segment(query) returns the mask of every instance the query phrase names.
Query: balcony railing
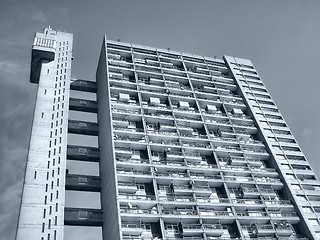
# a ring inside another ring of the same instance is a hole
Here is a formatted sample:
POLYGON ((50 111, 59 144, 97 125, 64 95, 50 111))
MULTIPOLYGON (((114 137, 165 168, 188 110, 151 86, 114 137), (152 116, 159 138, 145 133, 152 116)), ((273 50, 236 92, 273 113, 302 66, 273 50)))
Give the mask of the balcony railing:
POLYGON ((201 196, 196 196, 196 198, 197 202, 202 203, 209 203, 226 204, 230 203, 230 200, 227 198, 213 198, 201 196))
POLYGON ((162 210, 163 215, 164 214, 179 215, 198 215, 198 212, 196 210, 190 209, 166 209, 162 210))
POLYGON ((234 216, 235 215, 231 212, 227 211, 217 211, 210 209, 199 209, 199 214, 202 216, 226 216, 226 217, 230 216, 234 216))
POLYGON ((158 213, 157 209, 143 209, 135 208, 137 209, 133 208, 132 209, 128 208, 120 208, 120 213, 135 214, 158 214, 158 213))
POLYGON ((145 171, 140 171, 133 169, 127 169, 121 168, 117 168, 117 174, 127 174, 142 175, 151 175, 151 172, 145 171))
POLYGON ((172 195, 167 195, 165 196, 159 196, 159 201, 168 201, 185 202, 194 202, 194 198, 189 196, 180 195, 170 196, 172 195))
POLYGON ((156 197, 153 195, 147 195, 137 194, 131 193, 133 194, 127 193, 121 193, 120 191, 119 195, 119 199, 137 200, 150 200, 148 201, 156 200, 156 197))

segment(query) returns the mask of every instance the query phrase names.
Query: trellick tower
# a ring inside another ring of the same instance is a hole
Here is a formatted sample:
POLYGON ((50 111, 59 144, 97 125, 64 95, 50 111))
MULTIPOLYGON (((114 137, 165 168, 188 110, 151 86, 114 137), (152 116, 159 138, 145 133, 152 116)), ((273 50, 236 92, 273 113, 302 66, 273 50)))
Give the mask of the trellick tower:
POLYGON ((72 35, 45 29, 44 33, 36 34, 32 52, 31 82, 39 83, 17 234, 17 239, 63 240, 64 225, 101 226, 103 240, 165 239, 170 240, 258 239, 303 240, 320 238, 320 183, 267 90, 251 61, 227 56, 222 59, 205 57, 108 40, 104 38, 96 75, 96 82, 71 79, 72 35), (101 192, 101 209, 67 208, 65 204, 65 190, 101 192), (76 175, 68 172, 66 168, 66 160, 99 162, 99 176, 76 175), (70 145, 68 134, 88 135, 97 137, 97 147, 70 145), (70 111, 97 113, 97 122, 76 121, 69 118, 70 111), (71 91, 82 91, 96 94, 96 100, 69 98, 71 91))

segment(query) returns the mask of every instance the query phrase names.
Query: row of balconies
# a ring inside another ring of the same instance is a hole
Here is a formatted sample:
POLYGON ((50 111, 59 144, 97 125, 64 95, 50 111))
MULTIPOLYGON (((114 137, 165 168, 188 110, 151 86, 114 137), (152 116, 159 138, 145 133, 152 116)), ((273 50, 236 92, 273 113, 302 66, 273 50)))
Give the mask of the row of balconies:
MULTIPOLYGON (((230 113, 229 118, 239 121, 230 124, 234 127, 239 127, 240 129, 236 132, 256 133, 257 129, 251 124, 245 124, 249 121, 253 121, 249 118, 245 117, 241 115, 231 115, 230 113), (242 120, 244 124, 240 124, 242 123, 238 122, 242 120), (242 130, 241 132, 241 128, 246 130, 247 131, 242 130)), ((158 108, 156 107, 151 108, 144 108, 144 117, 155 117, 159 119, 163 118, 169 120, 174 120, 171 110, 162 108, 162 107, 158 108)), ((201 118, 200 119, 200 114, 195 113, 187 115, 188 112, 180 111, 175 111, 175 118, 178 120, 183 121, 187 120, 195 123, 198 122, 203 122, 201 118)), ((113 107, 113 113, 121 113, 127 115, 141 115, 141 108, 135 108, 132 106, 127 105, 129 106, 125 108, 116 107, 118 108, 113 107)), ((204 116, 206 124, 212 124, 216 125, 227 124, 225 123, 216 120, 219 116, 223 117, 227 117, 228 115, 225 115, 216 113, 216 114, 210 116, 208 115, 204 116)))
MULTIPOLYGON (((142 164, 146 167, 147 166, 156 166, 157 170, 174 169, 178 171, 181 170, 189 169, 189 171, 200 169, 204 172, 209 173, 217 173, 220 171, 227 174, 238 174, 240 171, 242 175, 246 174, 251 175, 252 173, 256 177, 258 182, 275 182, 274 178, 278 177, 278 173, 275 169, 258 167, 254 166, 247 167, 242 165, 241 166, 224 165, 222 163, 220 168, 214 164, 209 164, 205 161, 201 161, 200 163, 196 162, 192 162, 188 161, 189 162, 179 161, 153 160, 151 165, 149 159, 131 158, 116 157, 117 165, 128 166, 134 167, 137 164, 142 164)), ((166 175, 170 173, 158 173, 162 175, 166 175)))
MULTIPOLYGON (((280 179, 276 178, 265 177, 261 177, 229 176, 227 175, 222 177, 221 175, 217 174, 215 175, 207 173, 201 173, 191 172, 187 173, 184 171, 156 171, 153 175, 149 168, 145 170, 137 170, 133 168, 128 168, 118 167, 117 169, 118 179, 126 179, 129 177, 133 176, 136 178, 151 178, 155 177, 161 179, 178 179, 181 181, 196 180, 200 181, 204 181, 211 186, 220 186, 224 181, 228 185, 232 185, 238 186, 242 184, 258 184, 262 186, 264 185, 271 186, 275 189, 282 189, 283 185, 280 179)), ((251 192, 251 195, 259 195, 259 191, 257 189, 255 192, 251 192)), ((245 191, 241 194, 245 195, 245 191)), ((256 189, 250 190, 252 191, 256 189)))
MULTIPOLYGON (((235 84, 230 83, 226 83, 218 81, 211 82, 211 80, 205 84, 211 84, 211 87, 203 85, 204 81, 200 79, 196 79, 190 78, 190 80, 193 86, 194 91, 199 93, 204 92, 207 94, 212 94, 212 90, 218 90, 235 91, 237 88, 235 84)), ((122 71, 115 66, 110 66, 112 67, 108 69, 111 75, 109 75, 110 79, 110 85, 118 88, 125 89, 129 88, 132 89, 137 90, 137 86, 136 82, 132 80, 130 86, 127 83, 127 76, 122 74, 122 71), (116 77, 114 76, 119 75, 116 77)), ((160 85, 162 73, 153 67, 148 69, 144 67, 139 67, 139 69, 136 69, 136 74, 141 75, 145 73, 143 72, 147 72, 147 74, 157 75, 157 79, 160 79, 157 86, 162 87, 164 86, 161 83, 160 85)), ((180 79, 183 81, 189 81, 184 72, 177 71, 169 69, 164 71, 163 75, 167 78, 175 78, 180 79)), ((188 91, 192 90, 187 85, 177 88, 177 85, 173 85, 169 83, 170 84, 166 84, 169 89, 174 90, 181 91, 179 90, 188 91)), ((142 84, 146 84, 150 81, 141 79, 140 82, 142 84)), ((134 71, 130 66, 126 66, 127 70, 134 71)), ((129 74, 132 75, 133 71, 129 74)))
MULTIPOLYGON (((210 240, 223 239, 240 239, 238 238, 233 238, 221 237, 225 232, 222 224, 218 223, 203 224, 195 223, 184 223, 180 222, 179 224, 174 226, 174 228, 169 227, 164 229, 165 239, 176 240, 193 240, 206 239, 210 240), (206 234, 206 238, 202 238, 204 232, 206 234)), ((245 231, 250 233, 253 236, 244 239, 250 239, 261 240, 265 239, 272 240, 280 239, 284 240, 289 238, 295 240, 306 240, 307 238, 294 237, 289 237, 295 233, 295 232, 291 224, 288 224, 288 226, 278 226, 274 227, 271 225, 265 225, 253 224, 249 227, 243 226, 245 231), (277 238, 272 237, 275 234, 277 234, 277 238)), ((153 232, 158 232, 150 230, 154 228, 147 224, 149 223, 128 222, 123 222, 121 228, 124 235, 123 239, 129 239, 133 240, 138 239, 160 239, 157 237, 153 238, 153 232)))
MULTIPOLYGON (((197 156, 194 155, 195 151, 203 151, 208 152, 214 150, 220 156, 230 155, 230 153, 239 154, 244 154, 250 157, 259 157, 262 159, 268 159, 269 155, 267 151, 263 149, 255 148, 249 148, 242 146, 228 146, 224 145, 220 146, 213 146, 212 148, 209 142, 204 142, 198 141, 192 142, 186 141, 181 137, 182 142, 180 142, 178 136, 174 136, 170 132, 171 137, 175 137, 177 139, 166 139, 167 135, 162 134, 155 137, 151 137, 155 135, 149 135, 149 141, 147 141, 145 135, 139 134, 129 136, 120 134, 114 134, 114 138, 116 145, 122 143, 129 143, 132 145, 141 146, 141 144, 148 144, 152 147, 161 146, 164 150, 166 147, 181 147, 189 152, 185 157, 195 161, 200 163, 202 159, 199 155, 197 156), (163 138, 159 137, 163 136, 163 138)), ((182 155, 172 152, 167 155, 173 159, 182 155)), ((215 144, 215 142, 212 143, 215 144)))
MULTIPOLYGON (((247 193, 252 193, 254 192, 247 188, 239 188, 244 193, 243 197, 248 197, 246 198, 234 198, 232 199, 215 197, 211 197, 212 193, 212 189, 210 187, 198 185, 195 185, 191 187, 184 185, 172 185, 172 191, 176 194, 174 195, 163 193, 159 189, 159 198, 158 198, 160 202, 174 202, 179 203, 183 205, 182 203, 202 205, 207 205, 212 206, 212 205, 228 207, 226 206, 235 206, 236 209, 249 209, 262 208, 266 207, 270 210, 287 209, 286 211, 281 213, 277 212, 271 212, 275 217, 284 215, 291 216, 288 212, 292 210, 293 206, 290 201, 286 200, 268 199, 264 200, 255 198, 247 198, 249 197, 244 195, 247 193), (195 197, 188 195, 184 195, 187 193, 195 193, 195 197)), ((120 196, 120 199, 135 200, 144 200, 155 201, 157 196, 153 195, 148 195, 144 192, 138 192, 137 184, 133 183, 118 182, 118 188, 120 196)), ((254 193, 257 193, 256 195, 251 195, 251 197, 257 197, 266 192, 262 189, 259 191, 255 189, 254 193)), ((274 190, 269 190, 268 193, 272 193, 275 194, 274 190)))
POLYGON ((174 66, 172 65, 178 66, 185 62, 187 69, 203 69, 207 68, 212 71, 219 72, 225 74, 229 71, 223 62, 217 60, 215 61, 205 60, 202 58, 191 58, 187 56, 183 56, 183 61, 180 55, 164 53, 165 52, 157 52, 150 50, 144 49, 132 48, 132 52, 129 47, 124 50, 122 46, 118 47, 112 43, 112 45, 108 44, 108 56, 113 59, 121 59, 125 57, 130 59, 134 58, 140 63, 145 63, 143 62, 149 63, 150 61, 155 62, 160 62, 168 66, 174 66))

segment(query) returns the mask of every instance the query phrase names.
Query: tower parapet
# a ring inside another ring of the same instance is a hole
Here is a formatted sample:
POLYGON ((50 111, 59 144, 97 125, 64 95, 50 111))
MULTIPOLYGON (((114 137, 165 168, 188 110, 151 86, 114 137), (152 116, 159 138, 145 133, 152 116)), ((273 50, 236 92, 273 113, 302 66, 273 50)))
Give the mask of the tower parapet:
POLYGON ((39 81, 41 70, 42 63, 47 63, 53 61, 55 57, 55 53, 57 44, 56 38, 57 40, 57 32, 49 28, 45 28, 44 33, 36 33, 33 44, 32 49, 31 65, 30 78, 30 82, 33 83, 39 83, 39 81))

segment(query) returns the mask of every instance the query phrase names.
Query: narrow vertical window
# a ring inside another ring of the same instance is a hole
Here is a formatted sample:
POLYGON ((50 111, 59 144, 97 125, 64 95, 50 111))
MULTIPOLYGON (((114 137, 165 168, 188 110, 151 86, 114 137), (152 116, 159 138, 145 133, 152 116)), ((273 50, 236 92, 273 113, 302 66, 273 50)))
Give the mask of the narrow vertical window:
POLYGON ((34 179, 36 179, 37 175, 37 171, 35 171, 34 174, 34 179))

